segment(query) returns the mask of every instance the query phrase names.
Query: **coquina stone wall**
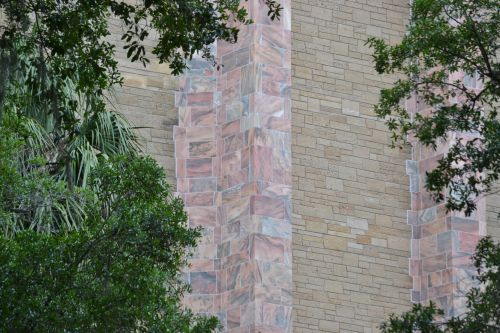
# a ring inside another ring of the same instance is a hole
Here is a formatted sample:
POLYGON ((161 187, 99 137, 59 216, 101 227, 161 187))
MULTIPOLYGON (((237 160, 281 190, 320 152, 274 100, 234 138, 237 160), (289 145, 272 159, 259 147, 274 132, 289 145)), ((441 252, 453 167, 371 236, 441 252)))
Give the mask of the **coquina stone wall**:
POLYGON ((370 49, 364 44, 370 36, 381 37, 394 43, 402 38, 408 15, 408 0, 351 1, 347 0, 293 0, 292 5, 292 130, 293 210, 294 214, 293 229, 294 332, 375 332, 380 322, 391 312, 402 312, 410 307, 410 292, 412 281, 408 275, 408 263, 411 233, 406 221, 406 212, 410 207, 409 181, 405 171, 405 160, 410 158, 410 150, 393 150, 388 147, 390 140, 386 126, 374 117, 373 106, 378 100, 380 88, 389 84, 393 78, 379 76, 374 72, 370 49))

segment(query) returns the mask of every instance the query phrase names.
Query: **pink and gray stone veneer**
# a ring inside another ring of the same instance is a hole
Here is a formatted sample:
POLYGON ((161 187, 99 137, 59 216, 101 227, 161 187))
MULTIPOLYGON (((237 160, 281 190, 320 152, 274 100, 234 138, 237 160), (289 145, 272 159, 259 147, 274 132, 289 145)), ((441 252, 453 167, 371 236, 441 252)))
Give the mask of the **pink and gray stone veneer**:
MULTIPOLYGON (((413 159, 407 161, 406 168, 410 178, 411 208, 408 212, 407 220, 412 229, 411 252, 409 272, 413 279, 413 286, 411 294, 413 302, 425 303, 429 301, 433 301, 444 310, 446 316, 460 315, 466 310, 466 299, 465 294, 474 284, 475 269, 472 263, 471 257, 480 238, 486 234, 486 210, 484 198, 479 200, 477 204, 478 209, 472 216, 466 217, 461 213, 446 212, 445 203, 436 204, 424 187, 426 171, 430 171, 437 166, 439 161, 449 149, 453 139, 458 137, 457 133, 450 133, 450 139, 440 145, 436 151, 425 147, 417 142, 413 143, 412 151, 413 159)), ((432 110, 415 97, 408 101, 406 107, 409 112, 425 114, 432 110)), ((467 139, 466 135, 460 135, 461 138, 467 139)))
POLYGON ((284 8, 281 21, 270 22, 265 6, 260 0, 251 0, 243 3, 255 23, 241 29, 237 45, 218 41, 213 49, 218 63, 224 66, 218 71, 208 62, 202 59, 194 59, 190 64, 190 71, 180 79, 180 91, 176 95, 176 105, 179 111, 179 124, 174 130, 177 190, 184 200, 191 226, 203 226, 203 238, 190 261, 188 276, 193 292, 186 297, 187 304, 196 312, 217 314, 227 332, 291 332, 292 285, 291 238, 291 107, 290 99, 291 63, 290 2, 281 2, 284 8))

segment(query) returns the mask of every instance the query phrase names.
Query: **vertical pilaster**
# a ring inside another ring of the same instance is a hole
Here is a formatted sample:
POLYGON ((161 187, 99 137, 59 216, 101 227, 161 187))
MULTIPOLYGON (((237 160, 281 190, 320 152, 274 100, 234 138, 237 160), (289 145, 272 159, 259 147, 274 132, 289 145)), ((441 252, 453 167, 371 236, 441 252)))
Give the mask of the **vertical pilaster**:
MULTIPOLYGON (((452 212, 446 212, 445 203, 436 204, 424 187, 426 174, 437 166, 439 161, 447 152, 456 138, 467 139, 467 135, 458 133, 449 133, 448 140, 440 144, 437 150, 430 149, 417 142, 413 142, 412 153, 412 160, 407 160, 407 173, 410 177, 411 209, 408 213, 408 223, 412 228, 411 255, 409 268, 410 274, 413 278, 412 301, 423 303, 430 301, 434 302, 445 311, 446 316, 459 315, 465 311, 465 295, 474 283, 475 268, 472 263, 471 257, 481 236, 485 235, 485 208, 484 198, 478 201, 477 210, 472 216, 466 217, 462 213, 452 212)), ((407 110, 412 113, 429 114, 432 110, 415 97, 407 102, 407 110)))
POLYGON ((290 50, 289 3, 284 3, 283 20, 273 22, 268 19, 266 6, 258 0, 253 0, 245 3, 255 24, 242 29, 238 44, 218 43, 218 56, 220 63, 224 65, 219 77, 219 86, 222 98, 221 106, 218 110, 218 119, 220 124, 219 151, 221 156, 218 189, 220 193, 221 234, 220 271, 226 282, 221 284, 222 308, 227 314, 227 330, 250 332, 291 332, 291 169, 290 50))
POLYGON ((192 293, 186 297, 186 303, 195 311, 201 313, 215 313, 219 299, 217 287, 218 278, 217 273, 217 252, 220 234, 220 227, 217 214, 217 177, 218 173, 216 108, 220 95, 217 91, 217 73, 210 63, 202 59, 194 59, 189 63, 190 70, 179 79, 180 91, 176 93, 176 104, 179 114, 179 123, 174 129, 177 186, 177 193, 183 198, 191 227, 203 226, 203 236, 190 261, 191 266, 187 274, 188 281, 192 288, 192 293))
POLYGON ((202 225, 206 233, 193 259, 189 277, 194 291, 186 300, 196 311, 217 313, 227 332, 291 332, 292 281, 291 234, 291 66, 290 2, 282 0, 282 20, 270 21, 264 1, 250 0, 241 4, 247 8, 254 23, 241 29, 237 44, 217 42, 216 55, 222 70, 214 72, 208 68, 192 70, 182 78, 185 90, 179 94, 178 102, 180 123, 176 130, 176 148, 178 191, 185 199, 190 221, 194 225, 202 225), (193 81, 204 81, 203 88, 193 88, 193 81), (203 114, 201 123, 196 121, 195 111, 203 114))

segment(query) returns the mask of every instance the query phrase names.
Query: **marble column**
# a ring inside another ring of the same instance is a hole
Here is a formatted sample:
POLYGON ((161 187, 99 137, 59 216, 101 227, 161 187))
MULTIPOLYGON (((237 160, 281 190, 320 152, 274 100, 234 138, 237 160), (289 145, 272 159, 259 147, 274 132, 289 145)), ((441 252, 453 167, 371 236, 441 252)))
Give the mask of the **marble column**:
POLYGON ((183 91, 178 93, 179 125, 175 130, 178 188, 178 193, 184 197, 191 224, 204 226, 204 238, 191 260, 192 265, 188 274, 193 290, 186 300, 195 311, 218 314, 227 332, 291 332, 292 280, 291 241, 291 107, 290 102, 291 65, 290 2, 282 1, 283 10, 281 20, 270 21, 264 1, 255 0, 241 3, 247 8, 254 23, 241 29, 237 44, 231 44, 219 41, 214 49, 221 68, 218 72, 205 63, 197 62, 181 80, 183 91))
MULTIPOLYGON (((413 288, 411 294, 411 301, 425 303, 431 300, 444 310, 446 316, 459 315, 465 311, 465 294, 474 284, 473 277, 476 273, 472 263, 471 257, 480 238, 486 234, 485 208, 485 199, 479 199, 477 206, 477 211, 469 217, 457 212, 446 212, 445 202, 437 204, 424 188, 426 172, 432 170, 438 165, 438 161, 445 155, 455 140, 459 138, 467 140, 470 134, 458 133, 449 133, 448 140, 440 144, 436 151, 425 147, 417 141, 413 142, 412 159, 407 161, 407 173, 410 177, 411 209, 408 213, 408 223, 412 228, 411 255, 409 268, 410 274, 413 278, 413 288)), ((415 96, 406 103, 407 110, 412 113, 428 114, 433 110, 415 96)), ((455 79, 462 74, 456 73, 451 79, 455 79)))

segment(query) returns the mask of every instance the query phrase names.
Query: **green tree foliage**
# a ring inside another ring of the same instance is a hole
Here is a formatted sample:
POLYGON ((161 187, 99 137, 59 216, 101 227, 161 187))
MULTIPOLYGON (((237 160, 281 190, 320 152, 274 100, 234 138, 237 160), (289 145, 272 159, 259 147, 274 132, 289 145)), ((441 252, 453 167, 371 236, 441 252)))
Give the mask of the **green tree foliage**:
MULTIPOLYGON (((119 18, 123 24, 126 31, 122 38, 126 41, 127 56, 132 61, 148 62, 144 41, 153 29, 159 37, 151 53, 162 62, 168 62, 174 74, 178 74, 187 68, 188 62, 196 52, 213 61, 210 48, 216 39, 236 42, 238 35, 237 24, 250 24, 247 13, 238 0, 148 0, 133 2, 106 0, 0 0, 0 11, 5 12, 6 22, 0 22, 0 116, 5 109, 11 109, 33 120, 38 142, 44 144, 33 147, 36 155, 43 153, 51 167, 50 172, 68 181, 69 186, 86 186, 90 170, 97 165, 100 156, 137 152, 136 138, 128 123, 119 113, 109 110, 106 106, 105 92, 114 85, 123 83, 114 56, 115 46, 105 38, 109 35, 108 21, 111 16, 119 18)), ((272 18, 279 17, 281 6, 273 0, 265 0, 272 18)))
MULTIPOLYGON (((162 169, 150 158, 129 156, 114 158, 100 164, 92 173, 90 183, 95 190, 87 195, 85 206, 86 218, 78 229, 59 226, 58 230, 33 230, 29 225, 9 236, 0 235, 0 330, 4 332, 91 332, 211 332, 219 325, 215 317, 196 316, 181 306, 181 297, 188 287, 180 278, 180 268, 185 265, 186 249, 194 247, 201 230, 189 228, 181 199, 172 197, 162 169)), ((57 182, 37 172, 25 182, 46 181, 40 187, 50 194, 57 194, 60 201, 68 200, 73 194, 54 186, 57 182)), ((22 214, 17 211, 10 212, 1 207, 0 220, 7 214, 22 214)), ((19 187, 24 187, 22 178, 11 169, 19 187)), ((14 181, 8 188, 12 191, 18 191, 14 181)), ((44 191, 33 196, 46 195, 44 191)))
POLYGON ((466 0, 414 0, 412 6, 412 17, 406 34, 400 44, 392 46, 377 38, 369 39, 368 44, 374 48, 375 68, 379 74, 400 73, 403 77, 390 88, 382 90, 380 102, 374 110, 379 117, 385 119, 392 133, 393 145, 405 145, 408 134, 416 137, 423 145, 435 149, 442 140, 446 140, 451 132, 473 136, 471 140, 458 139, 440 161, 438 166, 427 174, 426 187, 439 202, 444 200, 446 186, 449 194, 446 199, 446 205, 449 210, 464 210, 467 215, 476 209, 475 201, 480 194, 489 191, 500 174, 500 127, 498 115, 500 88, 500 66, 499 59, 500 19, 499 4, 497 0, 470 1, 466 0), (403 102, 412 95, 416 95, 421 104, 431 106, 431 114, 417 114, 413 117, 404 109, 403 102), (466 72, 465 79, 450 79, 450 75, 460 71, 466 72))
POLYGON ((443 319, 444 312, 435 306, 432 302, 428 305, 415 304, 411 310, 399 316, 393 315, 380 326, 383 333, 411 333, 415 332, 428 333, 438 333, 442 332, 453 333, 496 333, 500 331, 500 243, 495 243, 489 238, 483 238, 478 244, 475 255, 473 256, 474 264, 477 269, 477 279, 479 286, 470 290, 467 294, 467 312, 460 316, 443 319))
POLYGON ((6 237, 10 237, 20 231, 27 230, 48 233, 55 233, 65 230, 75 230, 80 227, 85 215, 84 206, 87 199, 85 192, 82 188, 69 189, 66 182, 58 179, 49 174, 45 158, 41 156, 32 156, 30 147, 34 143, 33 122, 24 117, 18 117, 13 113, 9 111, 0 120, 0 233, 6 237))

